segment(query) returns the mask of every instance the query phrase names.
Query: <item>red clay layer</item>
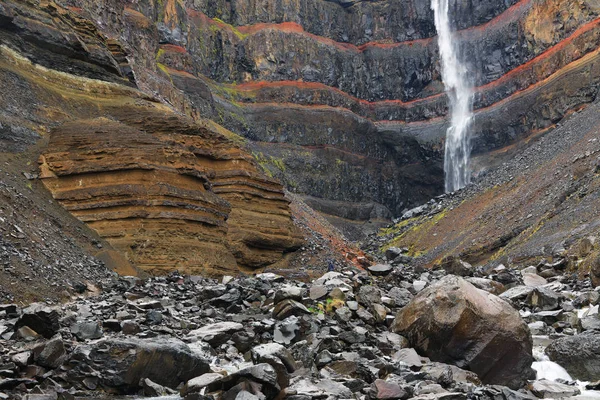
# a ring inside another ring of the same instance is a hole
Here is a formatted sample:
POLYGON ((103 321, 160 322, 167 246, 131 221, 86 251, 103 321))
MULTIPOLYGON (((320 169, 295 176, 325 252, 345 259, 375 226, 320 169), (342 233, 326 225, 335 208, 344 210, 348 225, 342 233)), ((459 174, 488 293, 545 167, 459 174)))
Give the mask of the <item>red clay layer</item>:
MULTIPOLYGON (((317 82, 284 81, 271 82, 267 81, 248 82, 232 86, 231 87, 237 90, 244 91, 251 91, 260 90, 264 88, 293 87, 297 87, 301 89, 328 90, 335 92, 352 100, 368 106, 377 105, 393 104, 398 105, 411 105, 422 103, 429 102, 443 95, 444 94, 438 94, 405 102, 401 100, 392 100, 370 101, 357 98, 337 88, 333 87, 317 82)), ((567 38, 553 46, 534 58, 508 72, 496 80, 475 88, 476 92, 484 92, 494 88, 504 83, 530 68, 534 68, 536 64, 540 63, 562 50, 569 44, 584 34, 596 28, 600 27, 600 17, 582 26, 575 31, 567 38)), ((574 59, 573 62, 583 57, 585 53, 579 57, 574 59)), ((552 73, 560 72, 561 68, 552 73)))
MULTIPOLYGON (((285 22, 281 23, 260 23, 251 25, 235 27, 240 33, 251 35, 268 30, 277 30, 288 33, 294 33, 307 36, 321 43, 341 49, 354 52, 361 52, 373 48, 387 49, 405 46, 411 47, 415 45, 425 46, 430 44, 433 38, 427 38, 408 41, 390 43, 391 39, 369 42, 359 46, 353 44, 334 41, 334 40, 306 32, 302 26, 294 22, 285 22)), ((489 30, 491 26, 502 23, 508 23, 518 19, 519 15, 529 6, 532 0, 521 0, 496 17, 486 23, 479 26, 471 27, 461 31, 461 34, 467 34, 470 32, 475 32, 482 33, 489 30)), ((187 10, 189 15, 200 20, 205 23, 216 25, 223 29, 233 30, 232 26, 210 18, 203 13, 199 11, 188 8, 187 10)))

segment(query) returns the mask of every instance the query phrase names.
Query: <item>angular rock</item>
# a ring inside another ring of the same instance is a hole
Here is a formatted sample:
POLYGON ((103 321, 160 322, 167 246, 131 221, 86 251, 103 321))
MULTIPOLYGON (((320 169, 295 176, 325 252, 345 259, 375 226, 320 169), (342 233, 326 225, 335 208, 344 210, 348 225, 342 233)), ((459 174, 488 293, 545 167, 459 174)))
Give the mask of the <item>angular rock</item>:
POLYGON ((371 386, 369 392, 369 396, 371 399, 384 400, 395 400, 406 399, 410 396, 404 389, 397 384, 392 382, 386 382, 385 380, 377 379, 371 386))
POLYGON ((324 285, 312 285, 309 292, 309 297, 313 300, 318 300, 324 298, 328 293, 328 288, 324 285))
POLYGON ((358 302, 366 307, 370 307, 372 304, 381 303, 381 292, 379 288, 375 286, 369 285, 362 285, 358 291, 357 298, 358 302))
POLYGON ((545 350, 550 359, 565 368, 572 378, 584 381, 591 381, 596 380, 600 375, 600 332, 594 331, 587 331, 577 335, 564 337, 552 342, 545 350))
POLYGON ((375 276, 385 276, 389 274, 393 269, 392 265, 386 264, 377 264, 367 268, 370 273, 375 276))
POLYGON ((193 378, 186 382, 180 393, 182 397, 191 393, 195 393, 199 392, 204 388, 215 383, 223 378, 223 375, 218 373, 206 373, 194 378, 193 378))
POLYGON ((82 341, 88 339, 98 339, 102 337, 103 333, 102 328, 99 323, 95 322, 75 322, 70 328, 71 333, 78 339, 82 341))
POLYGON ((542 287, 536 287, 526 296, 526 303, 532 307, 538 307, 545 311, 555 310, 555 309, 559 308, 560 302, 560 298, 558 294, 549 289, 542 287))
POLYGON ((524 285, 530 287, 537 287, 542 286, 548 283, 548 281, 544 278, 534 273, 523 273, 522 276, 524 285))
POLYGON ((283 345, 276 343, 267 343, 254 347, 251 351, 251 356, 254 363, 266 363, 272 366, 277 375, 277 381, 281 389, 282 388, 288 387, 290 374, 296 370, 296 363, 291 353, 283 345))
POLYGON ((39 346, 36 346, 33 351, 34 357, 34 362, 43 367, 52 368, 52 369, 57 368, 66 360, 66 353, 63 340, 58 336, 39 346))
POLYGON ((217 346, 224 343, 230 339, 231 335, 238 331, 244 330, 244 325, 240 323, 227 321, 229 322, 222 322, 206 325, 192 331, 188 334, 188 338, 197 340, 201 340, 209 343, 213 346, 217 346))
POLYGON ((393 354, 392 360, 404 363, 405 364, 410 367, 421 367, 423 363, 422 364, 421 358, 416 351, 412 348, 404 348, 393 354))
POLYGON ((394 300, 395 304, 399 307, 403 307, 407 305, 414 296, 408 289, 400 287, 394 287, 388 292, 388 296, 394 300))
POLYGON ((287 299, 277 303, 273 311, 273 317, 279 320, 283 320, 291 316, 300 316, 306 314, 310 314, 310 311, 302 304, 296 301, 291 299, 287 299))
POLYGON ((453 364, 461 368, 466 368, 476 373, 484 383, 499 384, 519 389, 527 380, 535 376, 531 366, 533 360, 531 335, 527 326, 516 311, 508 304, 496 296, 478 289, 460 277, 454 276, 447 276, 419 294, 397 314, 391 330, 406 337, 414 348, 432 360, 453 364))
POLYGON ((48 339, 52 338, 56 334, 60 328, 59 319, 60 321, 60 315, 57 309, 41 303, 35 303, 23 309, 23 313, 15 325, 15 331, 24 326, 27 326, 39 334, 48 339))
POLYGON ((490 279, 474 277, 469 277, 465 279, 479 289, 484 290, 495 295, 499 295, 505 291, 504 285, 500 283, 490 279))
POLYGON ((473 269, 472 265, 462 260, 458 257, 454 256, 449 256, 442 260, 439 267, 443 269, 449 274, 465 277, 473 275, 473 269))
POLYGON ((209 366, 208 362, 191 351, 189 347, 182 342, 174 338, 157 337, 149 340, 137 339, 110 339, 97 342, 92 345, 81 345, 71 355, 70 364, 75 365, 75 369, 70 372, 84 378, 90 376, 100 376, 100 386, 125 393, 140 389, 140 381, 147 378, 160 385, 175 389, 179 384, 209 371, 209 366))
POLYGON ((575 386, 572 386, 560 383, 547 380, 537 380, 528 385, 528 387, 537 397, 542 398, 550 398, 557 399, 571 397, 580 394, 581 391, 575 386))

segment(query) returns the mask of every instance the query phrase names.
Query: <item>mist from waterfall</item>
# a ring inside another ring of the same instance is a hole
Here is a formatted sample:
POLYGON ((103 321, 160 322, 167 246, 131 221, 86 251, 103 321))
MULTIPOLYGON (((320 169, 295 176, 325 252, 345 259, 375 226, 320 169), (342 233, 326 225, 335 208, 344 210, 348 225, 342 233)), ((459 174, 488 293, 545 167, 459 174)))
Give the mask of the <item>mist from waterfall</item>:
POLYGON ((450 124, 446 134, 444 163, 445 181, 445 192, 451 192, 462 188, 470 182, 470 154, 471 150, 469 132, 472 115, 472 92, 467 73, 467 69, 461 62, 458 55, 458 48, 455 37, 452 33, 450 25, 448 0, 431 0, 431 6, 435 16, 435 24, 438 35, 438 42, 441 64, 443 82, 450 102, 449 106, 451 115, 450 124))

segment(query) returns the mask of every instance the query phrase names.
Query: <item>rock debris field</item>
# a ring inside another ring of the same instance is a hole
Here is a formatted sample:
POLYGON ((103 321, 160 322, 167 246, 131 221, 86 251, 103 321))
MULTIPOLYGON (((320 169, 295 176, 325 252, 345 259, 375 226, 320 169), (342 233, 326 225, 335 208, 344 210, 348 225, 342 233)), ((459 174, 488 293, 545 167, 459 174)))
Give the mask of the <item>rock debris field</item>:
POLYGON ((401 263, 403 249, 389 249, 386 262, 363 270, 351 269, 328 272, 310 283, 290 280, 272 273, 218 280, 175 274, 143 280, 135 277, 121 277, 94 297, 81 296, 65 304, 35 303, 22 309, 13 304, 0 304, 0 398, 49 399, 101 398, 120 396, 250 400, 257 399, 474 399, 597 398, 600 375, 600 319, 598 315, 599 292, 586 280, 581 281, 561 270, 562 260, 516 270, 500 266, 486 274, 457 259, 448 260, 442 269, 423 271, 401 263), (541 277, 549 269, 562 272, 548 279, 541 277), (561 370, 562 380, 555 377, 554 370, 561 370))

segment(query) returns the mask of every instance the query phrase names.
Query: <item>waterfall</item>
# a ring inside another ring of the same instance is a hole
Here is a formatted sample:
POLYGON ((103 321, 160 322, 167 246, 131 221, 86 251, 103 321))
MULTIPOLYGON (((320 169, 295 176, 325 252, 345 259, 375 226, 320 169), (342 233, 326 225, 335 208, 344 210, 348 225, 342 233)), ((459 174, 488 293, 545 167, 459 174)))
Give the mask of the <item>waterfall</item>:
POLYGON ((447 131, 446 135, 444 165, 445 179, 445 192, 451 192, 459 189, 467 185, 470 179, 470 154, 471 150, 469 136, 469 130, 472 114, 472 93, 465 66, 459 60, 456 42, 451 30, 448 12, 448 0, 431 0, 431 7, 434 12, 436 29, 438 34, 438 44, 441 62, 443 83, 450 102, 449 106, 451 115, 450 126, 447 131))

